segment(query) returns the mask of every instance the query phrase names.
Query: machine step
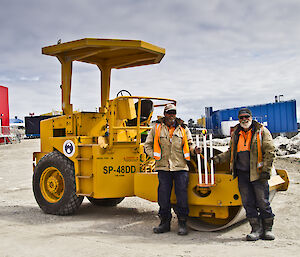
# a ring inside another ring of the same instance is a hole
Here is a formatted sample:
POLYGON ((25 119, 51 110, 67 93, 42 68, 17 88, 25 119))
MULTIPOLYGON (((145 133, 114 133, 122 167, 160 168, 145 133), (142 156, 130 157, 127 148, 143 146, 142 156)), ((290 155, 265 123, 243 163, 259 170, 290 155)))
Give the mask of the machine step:
POLYGON ((86 161, 94 159, 92 157, 88 158, 85 158, 77 157, 76 160, 81 161, 86 161))
POLYGON ((82 179, 89 179, 93 178, 93 174, 92 174, 89 176, 76 175, 77 178, 82 179))
POLYGON ((76 195, 81 196, 92 197, 93 196, 93 192, 89 194, 79 193, 77 191, 76 195))

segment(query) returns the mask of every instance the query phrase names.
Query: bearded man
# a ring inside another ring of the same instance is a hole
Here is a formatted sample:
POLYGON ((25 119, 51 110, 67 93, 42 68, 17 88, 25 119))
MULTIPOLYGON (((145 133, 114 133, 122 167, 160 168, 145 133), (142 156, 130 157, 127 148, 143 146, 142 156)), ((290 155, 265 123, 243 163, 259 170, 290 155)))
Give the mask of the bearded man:
POLYGON ((239 123, 235 126, 231 136, 230 146, 228 151, 213 157, 215 164, 230 161, 230 168, 234 178, 238 176, 238 184, 243 206, 246 211, 246 215, 252 228, 251 233, 246 236, 246 240, 251 241, 255 241, 261 238, 265 240, 274 240, 275 236, 272 232, 273 221, 275 216, 272 211, 269 200, 269 188, 268 181, 270 178, 272 167, 275 156, 274 146, 271 134, 267 128, 252 119, 252 114, 250 110, 246 108, 241 108, 238 113, 239 123))

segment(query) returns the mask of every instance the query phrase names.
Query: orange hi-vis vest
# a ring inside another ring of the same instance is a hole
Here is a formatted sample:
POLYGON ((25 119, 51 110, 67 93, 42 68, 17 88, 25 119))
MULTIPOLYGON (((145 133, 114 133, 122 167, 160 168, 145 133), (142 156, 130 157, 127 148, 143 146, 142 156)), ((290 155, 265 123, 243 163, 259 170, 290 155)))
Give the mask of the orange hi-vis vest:
MULTIPOLYGON (((161 159, 161 155, 160 136, 162 124, 156 124, 155 127, 154 146, 153 145, 154 154, 154 158, 155 160, 159 160, 161 159)), ((188 161, 190 161, 190 154, 186 132, 184 128, 180 127, 181 132, 183 136, 183 150, 184 158, 188 161)))
POLYGON ((239 133, 239 138, 237 146, 237 152, 250 151, 250 147, 252 134, 252 130, 250 130, 246 132, 242 130, 239 133))
MULTIPOLYGON (((257 144, 258 154, 257 169, 259 173, 262 171, 263 164, 262 151, 262 133, 263 127, 261 127, 258 132, 257 135, 257 144)), ((234 155, 234 147, 233 145, 234 143, 232 139, 231 151, 231 155, 230 166, 232 167, 234 155)), ((247 147, 250 146, 250 141, 245 143, 247 147)), ((240 147, 240 150, 242 150, 243 146, 238 146, 236 147, 238 148, 240 147)), ((251 140, 247 138, 248 139, 244 141, 246 141, 251 140)), ((249 149, 248 149, 249 151, 251 150, 249 149)))

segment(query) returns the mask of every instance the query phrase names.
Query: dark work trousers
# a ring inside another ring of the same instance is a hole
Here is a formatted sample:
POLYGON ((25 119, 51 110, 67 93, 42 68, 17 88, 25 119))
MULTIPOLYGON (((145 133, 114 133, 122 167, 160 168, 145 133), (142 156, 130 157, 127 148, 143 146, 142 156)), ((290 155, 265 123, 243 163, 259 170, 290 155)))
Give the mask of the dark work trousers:
POLYGON ((175 193, 177 201, 175 208, 175 212, 178 218, 183 218, 183 219, 187 218, 189 211, 188 206, 187 191, 189 176, 187 171, 158 171, 159 186, 158 187, 158 194, 159 214, 160 218, 167 219, 171 219, 171 207, 170 198, 173 185, 173 180, 175 185, 175 193))
POLYGON ((250 172, 240 171, 238 170, 237 175, 238 173, 238 185, 242 200, 242 204, 246 211, 246 218, 255 218, 259 217, 262 219, 270 218, 275 216, 272 211, 269 200, 269 186, 267 181, 264 182, 257 180, 250 182, 250 172))

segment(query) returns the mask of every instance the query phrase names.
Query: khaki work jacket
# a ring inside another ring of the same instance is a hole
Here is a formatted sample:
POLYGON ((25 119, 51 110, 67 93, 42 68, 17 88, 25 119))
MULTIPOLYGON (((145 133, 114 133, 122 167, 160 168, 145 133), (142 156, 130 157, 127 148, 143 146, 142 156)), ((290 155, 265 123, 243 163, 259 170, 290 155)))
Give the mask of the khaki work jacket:
MULTIPOLYGON (((272 138, 271 134, 267 128, 263 127, 259 122, 253 121, 252 136, 250 146, 250 180, 251 182, 259 179, 260 173, 261 172, 267 172, 271 174, 272 167, 275 156, 275 149, 272 138), (263 128, 262 133, 262 150, 263 166, 260 172, 257 167, 258 160, 257 135, 261 127, 263 128)), ((241 128, 239 124, 235 126, 235 127, 232 133, 229 149, 225 152, 218 155, 215 159, 216 163, 220 163, 227 162, 231 160, 231 147, 234 146, 233 153, 233 160, 230 166, 231 171, 234 177, 238 176, 237 175, 235 167, 237 156, 237 145, 239 136, 239 132, 241 128)))
MULTIPOLYGON (((164 124, 162 120, 159 121, 162 125, 160 135, 161 159, 156 161, 155 170, 174 171, 184 170, 188 171, 189 169, 183 153, 183 136, 181 132, 180 127, 181 126, 185 129, 189 147, 190 153, 194 154, 195 145, 193 142, 192 137, 190 131, 186 125, 180 119, 176 119, 177 124, 178 124, 173 133, 172 139, 170 140, 168 127, 164 124)), ((154 141, 155 130, 155 126, 153 126, 148 135, 146 141, 144 145, 145 152, 152 158, 154 153, 153 149, 154 141)))

